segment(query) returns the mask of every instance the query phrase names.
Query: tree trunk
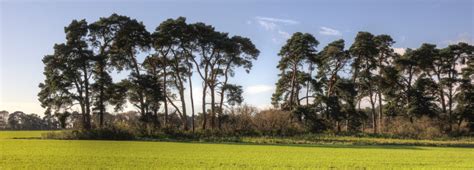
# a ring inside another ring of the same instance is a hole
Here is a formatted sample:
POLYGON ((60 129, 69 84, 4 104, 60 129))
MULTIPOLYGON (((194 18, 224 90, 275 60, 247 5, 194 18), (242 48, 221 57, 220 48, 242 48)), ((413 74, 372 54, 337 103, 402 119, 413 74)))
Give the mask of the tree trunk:
MULTIPOLYGON (((219 110, 219 118, 223 113, 223 106, 225 94, 225 89, 222 88, 221 91, 220 95, 219 110)), ((225 87, 227 85, 228 79, 228 71, 230 67, 231 62, 229 62, 226 67, 225 71, 224 72, 224 80, 222 86, 223 87, 225 87)), ((218 124, 220 130, 221 127, 221 119, 219 119, 218 124)))
MULTIPOLYGON (((453 82, 450 82, 453 80, 454 76, 454 75, 453 71, 450 70, 448 73, 448 80, 450 81, 448 87, 448 95, 447 93, 448 101, 447 100, 448 107, 448 121, 449 127, 448 131, 451 132, 453 129, 453 114, 452 110, 453 102, 453 82)), ((455 68, 453 65, 451 69, 452 69, 454 70, 455 68)))
POLYGON ((207 121, 206 106, 206 99, 207 83, 205 82, 203 83, 204 85, 203 89, 202 94, 203 92, 202 97, 202 108, 203 120, 202 129, 205 130, 206 128, 207 121))
MULTIPOLYGON (((370 91, 370 100, 372 113, 373 119, 373 133, 376 134, 377 134, 377 116, 375 108, 375 102, 373 98, 373 94, 372 90, 368 90, 370 91)), ((371 88, 370 86, 369 88, 371 88)))
POLYGON ((195 130, 195 119, 194 121, 195 114, 194 105, 193 92, 193 88, 191 76, 189 75, 188 77, 189 81, 190 97, 191 106, 192 116, 192 131, 194 134, 195 130))
POLYGON ((215 110, 215 87, 211 87, 213 86, 209 87, 211 92, 211 128, 214 129, 215 129, 216 124, 215 119, 216 119, 215 110))
POLYGON ((182 99, 180 99, 182 107, 182 111, 183 115, 182 119, 183 119, 184 130, 188 131, 186 130, 190 129, 188 127, 187 120, 186 107, 184 95, 184 89, 180 89, 180 93, 179 91, 180 97, 182 99))
POLYGON ((300 87, 296 87, 296 92, 295 93, 296 97, 295 98, 297 107, 298 106, 302 105, 301 104, 300 97, 299 96, 301 88, 300 87))
MULTIPOLYGON (((371 106, 372 113, 373 119, 373 133, 376 134, 377 132, 377 116, 375 108, 375 102, 373 96, 374 98, 374 93, 372 84, 371 83, 373 82, 368 82, 368 87, 369 85, 368 91, 369 89, 369 95, 371 106)), ((369 68, 366 68, 366 77, 367 75, 370 81, 371 79, 371 74, 369 68)), ((366 61, 366 65, 369 65, 368 62, 369 61, 366 61)))
POLYGON ((440 83, 441 81, 441 75, 439 67, 437 68, 439 69, 433 69, 433 70, 436 75, 436 76, 438 83, 438 87, 439 103, 441 104, 442 114, 446 115, 447 114, 447 110, 445 98, 443 87, 444 86, 440 83))
MULTIPOLYGON (((412 70, 412 66, 410 66, 409 69, 408 75, 409 73, 407 84, 408 84, 407 87, 407 98, 406 105, 409 105, 411 101, 411 94, 412 82, 411 84, 414 72, 413 74, 412 70)), ((407 113, 406 113, 411 120, 412 115, 410 115, 407 113)))
POLYGON ((311 61, 309 68, 309 77, 310 75, 309 79, 310 78, 307 82, 306 87, 306 105, 309 105, 309 98, 310 86, 310 82, 312 75, 313 64, 311 61))
MULTIPOLYGON (((219 110, 219 118, 222 115, 223 111, 223 104, 225 95, 225 91, 223 88, 220 94, 220 98, 219 101, 220 99, 219 107, 218 112, 219 110)), ((218 119, 218 126, 220 130, 221 127, 221 119, 218 119)), ((226 84, 227 79, 224 83, 225 86, 226 84)))
MULTIPOLYGON (((86 129, 85 126, 87 122, 86 119, 86 114, 85 101, 79 101, 80 106, 82 115, 82 126, 83 126, 82 128, 86 129)), ((82 94, 80 94, 80 98, 84 99, 82 97, 82 94)))
MULTIPOLYGON (((141 90, 138 90, 139 101, 140 103, 140 109, 139 107, 142 116, 145 116, 146 112, 145 111, 145 105, 143 93, 141 90)), ((141 77, 139 69, 139 66, 137 61, 135 57, 132 58, 132 62, 138 81, 139 83, 141 78, 141 77)), ((130 56, 134 56, 133 52, 132 54, 131 52, 130 56)))
POLYGON ((83 66, 84 78, 84 83, 85 103, 85 107, 84 124, 84 128, 88 130, 91 129, 90 106, 89 89, 89 84, 87 70, 87 66, 85 65, 83 66))
POLYGON ((167 76, 166 63, 166 59, 164 59, 164 64, 165 66, 163 68, 163 95, 165 99, 164 102, 164 110, 165 114, 164 121, 164 127, 167 127, 168 125, 168 110, 167 93, 167 76))
POLYGON ((184 84, 180 75, 179 76, 180 72, 178 70, 176 73, 177 80, 178 78, 179 85, 178 90, 179 88, 179 92, 182 110, 183 115, 182 119, 183 119, 184 130, 188 130, 187 117, 186 110, 186 106, 184 92, 184 84))
POLYGON ((99 94, 99 111, 100 121, 99 125, 101 128, 103 127, 104 119, 105 106, 104 95, 104 77, 106 73, 105 67, 106 69, 106 64, 107 58, 103 56, 105 56, 105 48, 109 45, 107 45, 109 41, 105 40, 104 41, 104 45, 100 47, 98 58, 99 56, 98 68, 99 66, 99 81, 101 81, 101 83, 99 83, 99 94))
POLYGON ((450 86, 448 90, 449 90, 448 97, 448 106, 449 120, 448 118, 449 122, 449 131, 452 131, 453 127, 452 125, 453 123, 452 109, 453 103, 452 85, 450 82, 450 86))
POLYGON ((382 94, 380 89, 379 92, 378 96, 379 101, 378 99, 379 105, 379 125, 381 132, 383 128, 383 109, 382 98, 382 94))
POLYGON ((445 113, 446 115, 447 110, 445 98, 444 91, 442 87, 441 86, 439 91, 440 95, 440 98, 441 102, 440 100, 441 104, 443 113, 445 113))
POLYGON ((104 102, 104 77, 103 77, 105 74, 105 65, 102 61, 104 60, 101 60, 100 65, 99 63, 100 77, 100 81, 102 81, 102 83, 100 83, 100 87, 99 102, 99 111, 100 121, 99 125, 102 129, 103 126, 104 118, 105 107, 104 102))
POLYGON ((104 90, 102 85, 100 88, 100 93, 99 102, 100 102, 99 106, 100 104, 99 113, 100 120, 99 127, 102 128, 104 123, 104 115, 105 109, 103 95, 104 97, 104 90))
POLYGON ((289 106, 289 110, 292 110, 293 109, 295 94, 294 95, 295 89, 296 80, 297 68, 297 63, 295 63, 292 70, 291 86, 290 95, 289 106))
POLYGON ((383 55, 382 55, 379 61, 379 78, 378 91, 379 113, 379 123, 380 129, 383 129, 383 112, 382 95, 382 88, 381 88, 383 81, 381 77, 382 77, 382 70, 383 66, 382 62, 383 58, 383 55))

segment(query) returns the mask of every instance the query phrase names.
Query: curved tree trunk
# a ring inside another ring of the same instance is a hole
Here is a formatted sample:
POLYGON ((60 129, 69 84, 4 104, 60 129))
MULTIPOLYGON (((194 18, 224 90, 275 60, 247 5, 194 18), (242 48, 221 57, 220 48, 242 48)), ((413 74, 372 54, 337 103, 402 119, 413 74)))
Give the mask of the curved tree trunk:
MULTIPOLYGON (((138 94, 139 98, 140 106, 139 108, 142 116, 145 116, 146 113, 145 108, 145 104, 143 92, 140 90, 139 89, 138 94)), ((137 61, 135 57, 132 57, 132 60, 133 68, 136 74, 137 78, 137 79, 141 79, 141 75, 139 70, 139 66, 137 61)), ((134 54, 132 53, 129 55, 134 56, 134 54)))
POLYGON ((295 99, 295 88, 297 72, 297 63, 295 63, 292 70, 291 85, 290 95, 289 106, 289 110, 292 110, 293 108, 293 106, 295 102, 294 97, 295 99))
POLYGON ((309 105, 309 98, 310 86, 310 82, 312 75, 313 63, 311 62, 308 69, 309 74, 310 78, 309 76, 310 80, 309 78, 306 85, 306 105, 309 105))
POLYGON ((184 93, 184 84, 179 72, 176 73, 179 84, 177 85, 179 85, 178 90, 179 88, 179 94, 181 103, 182 111, 182 116, 184 128, 184 130, 188 130, 189 128, 187 122, 186 105, 184 93))

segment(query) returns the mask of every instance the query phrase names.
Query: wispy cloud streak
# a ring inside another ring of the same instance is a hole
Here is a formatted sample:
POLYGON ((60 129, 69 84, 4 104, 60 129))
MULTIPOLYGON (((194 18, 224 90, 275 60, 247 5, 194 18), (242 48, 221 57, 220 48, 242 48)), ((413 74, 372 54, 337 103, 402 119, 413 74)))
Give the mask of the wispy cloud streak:
POLYGON ((254 18, 257 19, 255 20, 270 22, 275 23, 279 23, 291 25, 299 24, 299 21, 288 19, 284 19, 268 17, 262 17, 258 16, 254 18))
MULTIPOLYGON (((257 24, 264 29, 272 34, 272 41, 275 43, 279 43, 283 39, 287 39, 292 35, 286 31, 282 29, 283 26, 294 25, 298 24, 301 22, 295 20, 267 17, 265 17, 258 16, 254 18, 257 24)), ((253 23, 251 22, 246 22, 249 23, 253 23)))
POLYGON ((338 30, 327 27, 320 27, 320 29, 319 33, 323 35, 335 36, 339 36, 342 35, 340 31, 338 30))

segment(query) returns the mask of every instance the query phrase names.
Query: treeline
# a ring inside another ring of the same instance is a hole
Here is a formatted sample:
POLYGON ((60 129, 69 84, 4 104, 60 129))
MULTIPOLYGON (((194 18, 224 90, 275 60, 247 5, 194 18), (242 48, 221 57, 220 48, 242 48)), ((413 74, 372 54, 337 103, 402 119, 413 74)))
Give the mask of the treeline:
POLYGON ((367 32, 359 32, 351 46, 346 50, 344 40, 337 40, 318 51, 319 42, 310 33, 295 33, 282 48, 279 54, 281 59, 277 67, 281 70, 272 102, 276 109, 259 111, 252 107, 239 105, 243 102, 243 87, 229 81, 240 68, 249 73, 260 52, 250 39, 217 31, 212 26, 201 23, 186 23, 185 18, 169 19, 161 23, 152 33, 148 32, 143 23, 125 16, 114 14, 89 24, 84 20, 74 20, 65 28, 66 42, 54 45, 54 53, 43 58, 45 80, 40 85, 39 99, 47 115, 56 115, 57 119, 67 119, 71 115, 79 115, 79 121, 73 128, 89 129, 119 126, 138 130, 148 134, 167 131, 193 132, 197 130, 241 134, 245 133, 260 134, 285 134, 328 131, 353 133, 371 130, 375 133, 391 133, 390 128, 399 126, 423 129, 429 126, 418 126, 423 122, 445 134, 453 132, 474 132, 474 90, 472 78, 474 70, 473 45, 461 43, 441 49, 431 44, 424 44, 418 49, 407 49, 403 55, 394 52, 392 46, 396 42, 388 35, 373 35, 367 32), (201 83, 201 103, 195 103, 193 87, 201 83), (121 112, 126 104, 136 108, 138 114, 110 114, 121 112), (129 74, 124 80, 116 80, 113 74, 129 74))
MULTIPOLYGON (((6 126, 0 129, 19 130, 52 130, 61 129, 60 124, 57 117, 56 116, 47 114, 42 117, 38 115, 33 113, 29 114, 27 114, 21 111, 16 111, 10 114, 9 115, 7 120, 5 117, 6 121, 6 126)), ((5 111, 1 111, 7 113, 9 113, 5 111)))
MULTIPOLYGON (((281 59, 278 66, 281 71, 275 92, 272 97, 273 106, 292 112, 297 119, 315 131, 326 129, 333 129, 338 132, 343 131, 356 132, 364 130, 368 125, 376 133, 384 133, 392 130, 394 120, 401 117, 408 121, 414 126, 419 122, 415 120, 426 116, 442 133, 459 132, 465 127, 472 133, 474 129, 474 88, 473 84, 474 62, 474 47, 466 43, 459 43, 440 49, 432 44, 423 44, 417 49, 407 49, 403 55, 394 52, 393 45, 395 41, 388 35, 374 35, 368 32, 359 32, 356 36, 353 44, 346 50, 344 40, 337 40, 330 43, 318 52, 317 47, 319 43, 311 34, 295 33, 280 50, 281 59), (386 124, 393 124, 389 127, 384 127, 386 124)), ((426 129, 418 129, 425 132, 426 129)))
POLYGON ((96 113, 99 117, 98 127, 104 126, 104 115, 109 107, 113 107, 115 111, 121 110, 128 102, 139 110, 142 127, 150 130, 165 127, 178 126, 168 124, 170 114, 176 114, 181 120, 179 126, 184 130, 195 130, 197 126, 203 129, 216 129, 221 122, 217 120, 223 113, 226 106, 231 106, 242 103, 242 86, 230 83, 229 78, 234 76, 236 69, 242 68, 248 73, 252 67, 252 61, 256 60, 259 53, 254 44, 247 38, 239 36, 230 36, 226 33, 217 31, 212 26, 201 23, 187 24, 185 18, 169 19, 163 22, 151 33, 146 30, 143 23, 125 16, 114 14, 89 24, 84 20, 74 20, 65 28, 66 42, 54 45, 54 54, 43 57, 45 81, 38 86, 42 89, 38 95, 43 107, 47 109, 47 113, 58 113, 71 112, 71 109, 79 108, 82 116, 82 129, 92 129, 91 115, 96 113), (203 119, 199 125, 194 122, 196 113, 195 106, 199 103, 194 103, 193 83, 202 83, 202 95, 201 112, 203 119), (128 72, 128 78, 118 81, 113 80, 112 73, 117 73, 123 71, 128 72), (202 82, 192 82, 192 76, 198 77, 202 82), (159 118, 158 113, 164 113, 164 119, 159 118), (190 92, 187 96, 185 88, 190 92), (144 56, 144 60, 138 60, 144 56))

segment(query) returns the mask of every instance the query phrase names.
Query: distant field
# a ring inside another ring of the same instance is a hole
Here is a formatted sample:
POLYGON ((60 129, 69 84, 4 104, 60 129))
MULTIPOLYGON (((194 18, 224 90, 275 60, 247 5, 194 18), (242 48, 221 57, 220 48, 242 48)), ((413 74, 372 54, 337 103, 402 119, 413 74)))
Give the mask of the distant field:
POLYGON ((355 168, 382 169, 392 168, 441 169, 474 169, 474 148, 444 147, 387 146, 322 145, 263 145, 241 144, 220 144, 198 143, 125 141, 81 141, 22 139, 11 139, 17 137, 38 137, 43 132, 33 131, 20 131, 14 132, 0 131, 0 169, 9 169, 26 168, 30 169, 73 168, 118 168, 133 169, 156 168, 278 168, 355 168))

